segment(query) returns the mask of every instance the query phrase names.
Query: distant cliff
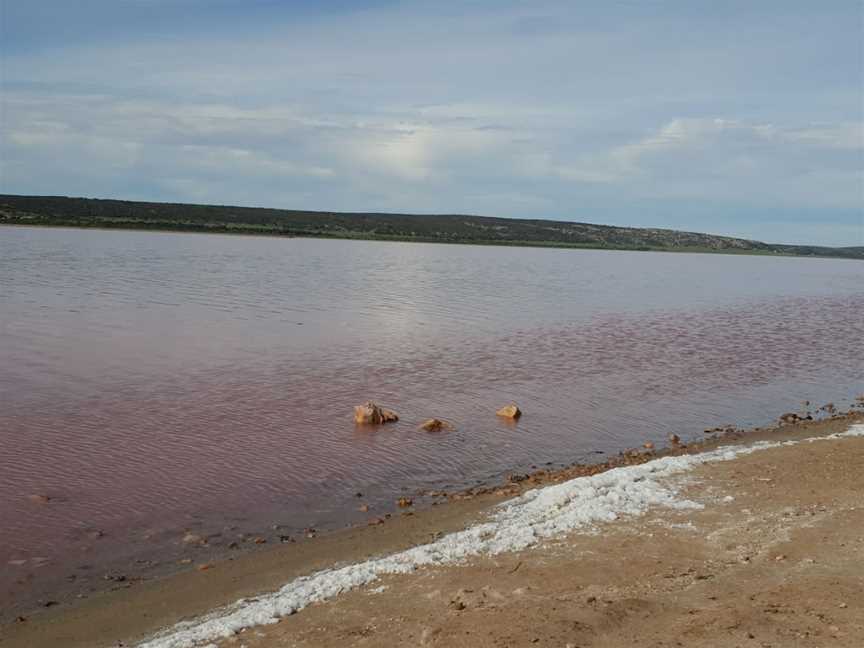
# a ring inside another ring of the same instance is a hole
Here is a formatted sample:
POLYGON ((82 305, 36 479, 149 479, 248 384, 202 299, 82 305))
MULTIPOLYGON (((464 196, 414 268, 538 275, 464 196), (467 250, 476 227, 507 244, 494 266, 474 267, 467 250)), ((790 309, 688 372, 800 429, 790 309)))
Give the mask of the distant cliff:
POLYGON ((729 237, 664 229, 619 227, 576 222, 488 217, 467 215, 429 215, 321 212, 191 204, 156 203, 64 197, 0 195, 0 224, 10 224, 266 234, 286 236, 435 242, 638 250, 690 251, 836 257, 864 259, 864 247, 837 248, 805 245, 780 245, 729 237))

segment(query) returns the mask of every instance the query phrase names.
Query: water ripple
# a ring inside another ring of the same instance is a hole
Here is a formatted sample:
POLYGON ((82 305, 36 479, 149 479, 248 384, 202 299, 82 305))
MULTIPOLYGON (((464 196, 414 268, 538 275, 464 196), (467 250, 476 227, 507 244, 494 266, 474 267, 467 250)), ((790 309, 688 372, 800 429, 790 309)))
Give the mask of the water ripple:
POLYGON ((159 528, 171 542, 190 522, 217 530, 233 519, 264 528, 277 519, 297 528, 346 520, 357 490, 388 507, 404 489, 465 485, 540 463, 574 460, 716 425, 758 423, 803 401, 851 396, 864 390, 863 264, 843 261, 492 248, 0 228, 0 546, 0 563, 23 556, 49 556, 60 562, 78 556, 68 547, 58 551, 57 537, 84 547, 85 529, 99 528, 124 539, 123 550, 135 554, 145 530, 159 528), (353 427, 350 408, 370 397, 399 409, 401 422, 376 430, 353 427), (447 418, 457 426, 454 432, 427 435, 416 428, 428 416, 447 418), (493 410, 513 399, 527 412, 518 425, 506 425, 493 410), (54 499, 47 507, 34 504, 27 495, 44 492, 54 499))

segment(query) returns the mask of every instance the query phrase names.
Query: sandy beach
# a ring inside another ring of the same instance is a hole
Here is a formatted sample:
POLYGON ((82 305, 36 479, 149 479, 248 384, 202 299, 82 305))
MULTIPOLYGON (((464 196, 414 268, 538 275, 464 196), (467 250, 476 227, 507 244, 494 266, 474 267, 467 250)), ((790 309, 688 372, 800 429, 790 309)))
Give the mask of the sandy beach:
MULTIPOLYGON (((422 567, 405 574, 387 575, 324 602, 314 603, 274 624, 252 627, 216 644, 248 647, 366 645, 510 646, 727 645, 754 646, 860 646, 864 640, 864 546, 861 539, 864 437, 848 437, 783 445, 697 465, 676 479, 676 498, 694 507, 650 506, 643 515, 623 515, 541 541, 523 550, 475 556, 456 564, 422 567)), ((197 565, 198 569, 48 608, 1 628, 1 646, 133 646, 181 620, 190 620, 242 598, 252 599, 303 576, 424 545, 485 519, 495 506, 546 484, 573 485, 573 470, 543 475, 480 493, 452 497, 444 504, 375 524, 227 560, 197 565)), ((864 419, 860 414, 846 414, 823 421, 780 426, 673 450, 670 455, 710 451, 723 443, 741 449, 763 442, 791 441, 840 434, 864 419)), ((651 455, 634 453, 623 464, 650 466, 651 455)))

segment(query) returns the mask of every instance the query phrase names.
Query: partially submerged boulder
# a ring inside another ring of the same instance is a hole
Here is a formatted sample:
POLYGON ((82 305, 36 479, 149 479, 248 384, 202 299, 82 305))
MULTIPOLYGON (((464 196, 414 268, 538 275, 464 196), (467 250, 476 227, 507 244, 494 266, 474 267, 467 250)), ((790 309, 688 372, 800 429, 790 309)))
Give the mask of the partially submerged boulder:
POLYGON ((419 429, 429 432, 438 432, 444 430, 450 430, 454 428, 450 423, 436 418, 431 418, 422 423, 419 427, 419 429))
POLYGON ((497 410, 496 414, 499 416, 512 419, 514 420, 519 418, 523 414, 519 408, 516 404, 509 404, 497 410))
POLYGON ((382 407, 371 401, 354 407, 354 417, 355 423, 362 424, 370 424, 375 425, 398 421, 398 416, 396 412, 382 407))
POLYGON ((184 536, 182 540, 183 544, 198 545, 206 545, 206 539, 202 536, 198 534, 191 532, 187 532, 184 536))

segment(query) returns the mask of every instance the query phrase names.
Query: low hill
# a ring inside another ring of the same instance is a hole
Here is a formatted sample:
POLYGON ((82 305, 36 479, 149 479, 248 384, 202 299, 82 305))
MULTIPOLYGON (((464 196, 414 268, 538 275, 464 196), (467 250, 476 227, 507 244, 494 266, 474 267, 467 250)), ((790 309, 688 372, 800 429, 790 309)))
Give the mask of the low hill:
POLYGON ((688 251, 841 257, 864 259, 864 247, 835 248, 818 246, 769 244, 745 239, 664 229, 619 227, 576 222, 488 217, 456 214, 430 215, 325 212, 192 204, 157 203, 68 197, 0 195, 0 224, 11 224, 265 234, 287 236, 483 244, 642 250, 688 251))

